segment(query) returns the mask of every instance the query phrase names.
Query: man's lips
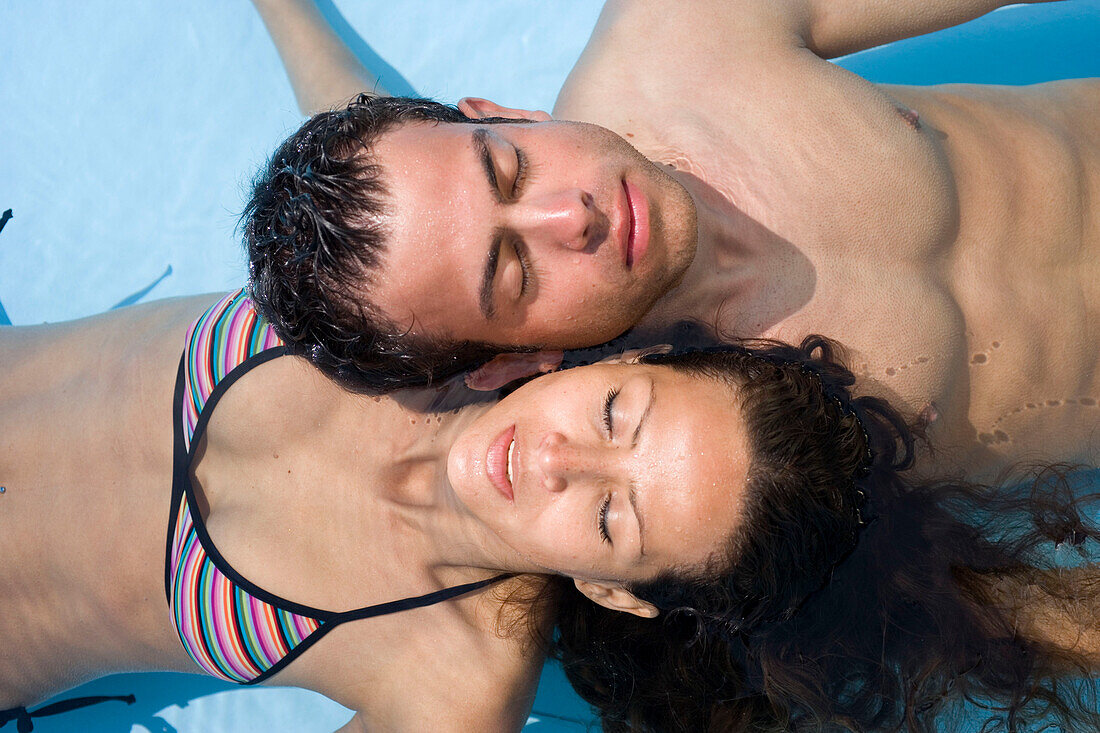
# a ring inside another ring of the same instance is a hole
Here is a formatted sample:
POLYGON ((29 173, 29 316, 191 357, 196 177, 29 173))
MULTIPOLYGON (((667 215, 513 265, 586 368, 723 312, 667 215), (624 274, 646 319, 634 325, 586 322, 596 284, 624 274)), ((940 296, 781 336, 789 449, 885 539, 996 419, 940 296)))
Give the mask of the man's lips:
POLYGON ((491 483, 511 502, 514 497, 512 481, 509 476, 510 451, 515 433, 515 426, 513 425, 503 431, 493 441, 487 450, 486 457, 486 472, 491 483))
POLYGON ((649 221, 648 202, 640 189, 624 179, 623 186, 625 200, 621 220, 620 245, 622 249, 623 260, 626 267, 630 270, 644 255, 649 243, 649 221))

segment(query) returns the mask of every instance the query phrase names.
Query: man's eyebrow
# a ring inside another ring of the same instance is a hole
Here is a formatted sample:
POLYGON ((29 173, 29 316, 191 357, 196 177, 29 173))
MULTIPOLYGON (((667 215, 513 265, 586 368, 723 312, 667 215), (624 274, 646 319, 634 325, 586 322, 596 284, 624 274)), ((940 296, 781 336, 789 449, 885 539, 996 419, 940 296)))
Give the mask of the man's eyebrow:
POLYGON ((499 261, 499 255, 503 238, 499 232, 495 232, 492 239, 482 276, 479 291, 479 307, 484 317, 488 320, 492 320, 495 315, 495 308, 493 300, 493 285, 499 261))
POLYGON ((498 202, 504 202, 499 189, 499 183, 497 179, 496 170, 488 143, 489 132, 484 128, 478 127, 471 133, 472 140, 492 193, 498 202))

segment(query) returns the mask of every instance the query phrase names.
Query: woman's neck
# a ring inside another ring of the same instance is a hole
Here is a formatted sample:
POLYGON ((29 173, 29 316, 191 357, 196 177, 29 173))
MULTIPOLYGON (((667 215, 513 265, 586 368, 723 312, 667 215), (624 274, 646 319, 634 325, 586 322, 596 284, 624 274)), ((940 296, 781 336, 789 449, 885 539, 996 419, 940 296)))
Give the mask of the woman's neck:
POLYGON ((391 468, 393 473, 401 478, 392 485, 374 487, 375 495, 386 511, 390 512, 415 554, 430 572, 447 585, 484 578, 487 573, 532 571, 489 528, 462 503, 448 480, 447 468, 450 451, 458 437, 494 403, 470 404, 457 410, 435 413, 420 412, 425 396, 414 393, 403 393, 391 397, 407 413, 408 425, 407 437, 393 454, 391 468))

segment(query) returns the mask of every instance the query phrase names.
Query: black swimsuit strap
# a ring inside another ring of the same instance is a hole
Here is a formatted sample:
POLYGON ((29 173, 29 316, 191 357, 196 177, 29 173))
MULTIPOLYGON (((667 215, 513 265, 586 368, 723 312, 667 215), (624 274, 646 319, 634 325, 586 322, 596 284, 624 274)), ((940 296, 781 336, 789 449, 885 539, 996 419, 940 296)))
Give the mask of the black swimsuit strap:
POLYGON ((444 589, 416 597, 378 604, 373 606, 325 615, 321 626, 311 634, 274 665, 254 679, 243 683, 249 685, 260 683, 276 674, 301 655, 330 632, 344 623, 431 605, 461 596, 513 576, 513 574, 505 573, 491 578, 444 589))
POLYGON ((372 606, 334 614, 329 622, 335 624, 389 614, 432 605, 461 596, 513 576, 509 572, 491 578, 447 588, 420 596, 383 603, 372 606))
POLYGON ((4 727, 8 722, 16 721, 17 727, 17 733, 31 733, 33 726, 32 718, 37 718, 60 714, 84 707, 110 701, 119 701, 134 704, 136 700, 133 694, 123 696, 93 696, 69 698, 45 705, 33 711, 29 711, 24 707, 19 707, 0 710, 0 728, 4 727))

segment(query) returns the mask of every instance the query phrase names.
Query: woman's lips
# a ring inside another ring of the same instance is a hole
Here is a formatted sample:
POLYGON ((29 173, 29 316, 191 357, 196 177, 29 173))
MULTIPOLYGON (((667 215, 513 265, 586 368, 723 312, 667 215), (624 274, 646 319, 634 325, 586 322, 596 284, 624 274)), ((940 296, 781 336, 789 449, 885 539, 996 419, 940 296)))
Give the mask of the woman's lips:
POLYGON ((649 214, 648 203, 642 191, 628 181, 624 179, 623 184, 626 195, 626 209, 623 223, 627 230, 625 239, 624 256, 626 267, 630 270, 644 255, 649 245, 649 214))
POLYGON ((512 501, 514 497, 511 466, 514 442, 515 426, 513 425, 503 431, 493 441, 487 450, 486 457, 486 469, 489 480, 507 500, 512 501))

